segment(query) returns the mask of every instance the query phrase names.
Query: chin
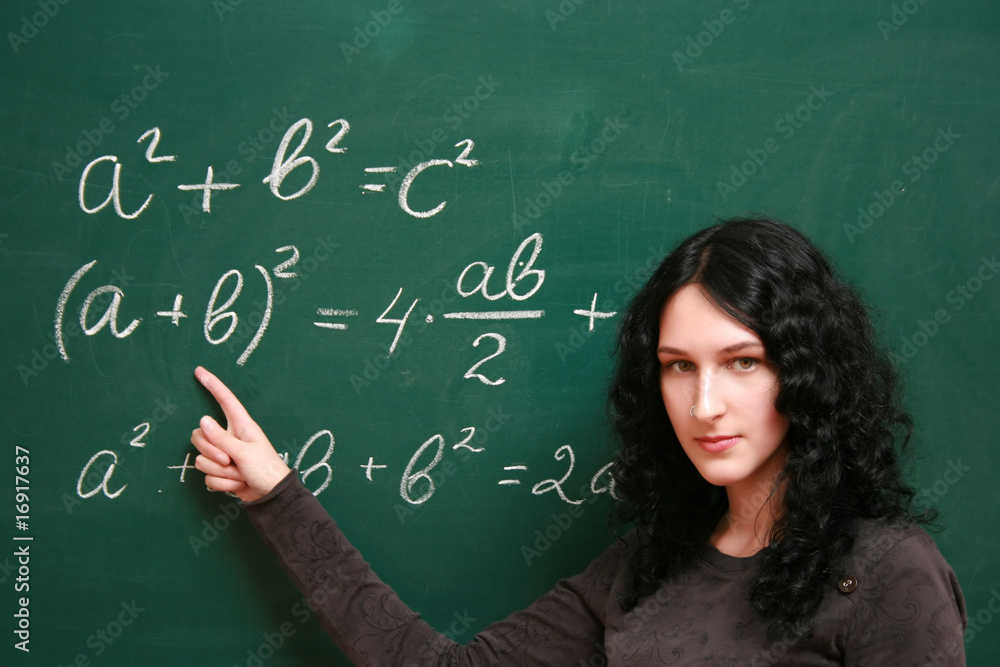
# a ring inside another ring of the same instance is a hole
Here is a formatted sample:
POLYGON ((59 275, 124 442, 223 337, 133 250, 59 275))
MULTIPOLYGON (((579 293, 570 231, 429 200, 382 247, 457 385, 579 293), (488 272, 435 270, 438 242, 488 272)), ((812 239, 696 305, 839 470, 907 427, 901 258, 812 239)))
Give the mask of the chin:
POLYGON ((748 476, 741 471, 737 471, 722 469, 716 465, 699 467, 698 471, 702 478, 710 484, 720 487, 726 487, 746 480, 748 476))

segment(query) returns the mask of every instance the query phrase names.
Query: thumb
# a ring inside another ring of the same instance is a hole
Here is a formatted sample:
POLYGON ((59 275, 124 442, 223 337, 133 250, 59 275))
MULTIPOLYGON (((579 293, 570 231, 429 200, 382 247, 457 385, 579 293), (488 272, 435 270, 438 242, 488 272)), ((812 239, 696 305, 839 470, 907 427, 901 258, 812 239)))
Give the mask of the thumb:
POLYGON ((248 444, 231 434, 214 419, 209 416, 204 416, 200 421, 200 426, 205 436, 209 443, 222 452, 238 464, 243 455, 248 444))

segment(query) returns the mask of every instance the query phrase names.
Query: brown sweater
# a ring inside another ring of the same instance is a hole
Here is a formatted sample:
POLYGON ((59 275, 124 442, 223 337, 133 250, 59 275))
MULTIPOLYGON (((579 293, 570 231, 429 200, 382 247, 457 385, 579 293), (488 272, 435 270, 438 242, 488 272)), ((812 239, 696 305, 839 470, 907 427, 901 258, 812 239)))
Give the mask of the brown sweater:
POLYGON ((349 658, 357 665, 630 665, 864 665, 964 665, 965 603, 956 578, 929 536, 916 525, 897 527, 871 522, 863 527, 843 573, 831 579, 809 639, 766 640, 766 625, 752 614, 746 595, 756 559, 731 557, 707 546, 695 567, 668 581, 627 614, 620 610, 616 594, 623 590, 631 536, 608 548, 580 574, 563 580, 527 608, 487 627, 466 645, 458 645, 422 621, 374 573, 293 471, 268 495, 245 506, 252 523, 315 610, 325 630, 349 658))

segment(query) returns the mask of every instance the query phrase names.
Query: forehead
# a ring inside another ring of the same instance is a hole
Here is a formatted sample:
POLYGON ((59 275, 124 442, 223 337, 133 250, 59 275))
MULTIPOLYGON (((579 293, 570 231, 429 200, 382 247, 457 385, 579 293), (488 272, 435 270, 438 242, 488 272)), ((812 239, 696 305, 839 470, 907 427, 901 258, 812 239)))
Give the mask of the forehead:
POLYGON ((719 350, 740 342, 753 342, 763 347, 763 343, 755 333, 722 310, 704 291, 699 285, 691 284, 685 286, 676 292, 663 309, 660 316, 659 345, 686 350, 719 350))

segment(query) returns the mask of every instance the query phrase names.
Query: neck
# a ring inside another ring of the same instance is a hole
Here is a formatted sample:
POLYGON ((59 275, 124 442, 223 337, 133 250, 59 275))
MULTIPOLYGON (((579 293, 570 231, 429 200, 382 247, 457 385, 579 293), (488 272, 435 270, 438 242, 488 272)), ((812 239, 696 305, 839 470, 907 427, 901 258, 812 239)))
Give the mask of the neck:
POLYGON ((729 504, 729 509, 717 525, 710 538, 710 543, 722 553, 738 557, 747 557, 752 556, 768 544, 772 527, 782 513, 781 489, 772 491, 772 485, 748 484, 726 487, 729 504))

